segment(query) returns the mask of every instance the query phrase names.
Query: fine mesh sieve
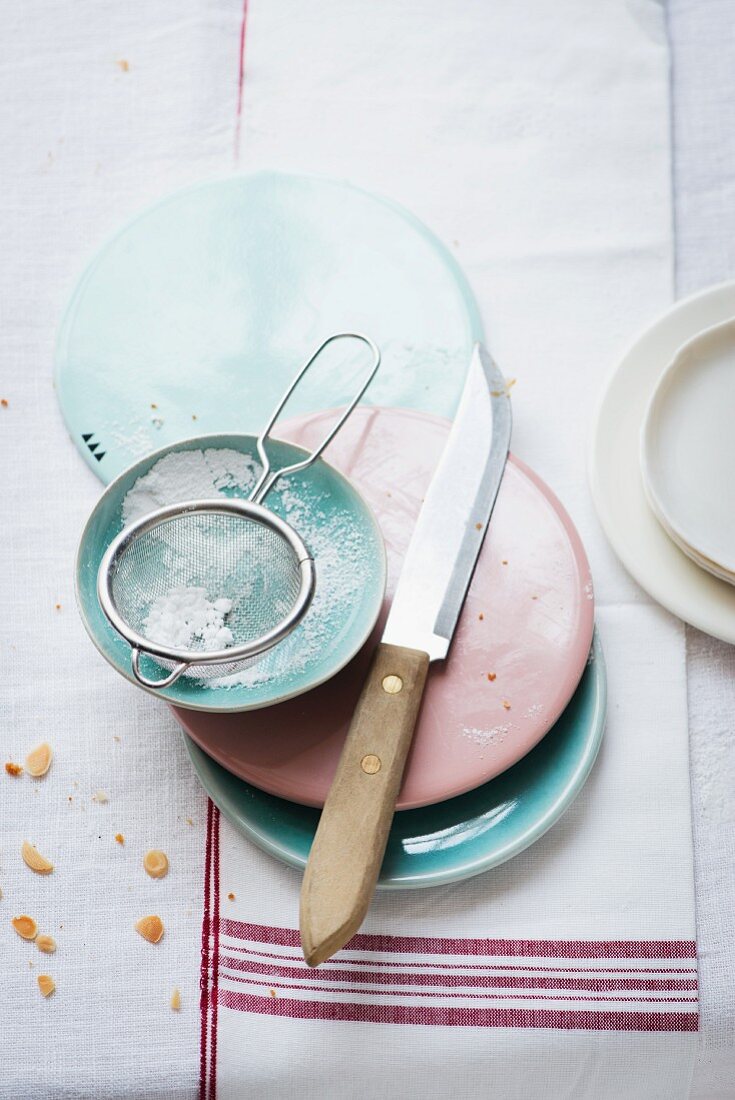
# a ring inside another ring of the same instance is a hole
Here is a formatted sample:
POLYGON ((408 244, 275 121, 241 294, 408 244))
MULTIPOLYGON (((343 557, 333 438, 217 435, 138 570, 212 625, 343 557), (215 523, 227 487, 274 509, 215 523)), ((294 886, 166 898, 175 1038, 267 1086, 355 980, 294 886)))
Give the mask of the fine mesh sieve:
POLYGON ((132 669, 137 680, 146 687, 164 688, 183 675, 198 678, 223 677, 241 670, 290 633, 302 619, 312 601, 316 583, 315 566, 307 548, 295 529, 260 503, 281 477, 305 469, 319 457, 361 399, 380 365, 380 353, 372 341, 359 333, 338 333, 324 340, 297 374, 256 442, 263 470, 248 501, 225 498, 191 501, 165 506, 127 526, 109 546, 100 564, 97 581, 98 598, 106 617, 132 648, 132 669), (369 347, 374 358, 366 382, 320 445, 302 460, 273 472, 265 447, 273 426, 296 386, 323 350, 333 341, 346 338, 358 339, 369 347), (169 673, 158 681, 149 678, 140 669, 140 654, 148 654, 169 673), (177 601, 177 627, 186 637, 173 646, 166 631, 172 601, 177 601))

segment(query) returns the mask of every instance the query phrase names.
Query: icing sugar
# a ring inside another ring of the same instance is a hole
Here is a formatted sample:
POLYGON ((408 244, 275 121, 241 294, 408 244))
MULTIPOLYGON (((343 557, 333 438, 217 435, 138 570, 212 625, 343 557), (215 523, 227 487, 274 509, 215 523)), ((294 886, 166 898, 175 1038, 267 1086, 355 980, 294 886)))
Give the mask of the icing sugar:
POLYGON ((156 599, 151 606, 144 623, 144 635, 151 640, 177 648, 190 649, 193 643, 199 642, 201 651, 212 652, 233 645, 233 633, 224 623, 225 618, 232 608, 232 600, 223 597, 210 601, 205 588, 181 586, 156 599))

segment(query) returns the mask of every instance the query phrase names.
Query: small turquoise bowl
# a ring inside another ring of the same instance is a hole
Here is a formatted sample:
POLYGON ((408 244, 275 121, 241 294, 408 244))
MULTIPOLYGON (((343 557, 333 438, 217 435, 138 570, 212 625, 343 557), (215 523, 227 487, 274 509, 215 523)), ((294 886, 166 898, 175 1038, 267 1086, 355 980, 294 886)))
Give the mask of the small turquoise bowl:
MULTIPOLYGON (((362 647, 373 629, 383 603, 386 581, 386 560, 382 534, 369 506, 350 481, 321 458, 308 468, 288 477, 288 501, 282 499, 278 485, 267 498, 267 507, 294 525, 315 557, 317 593, 309 610, 295 630, 243 674, 242 681, 216 687, 212 682, 183 677, 165 689, 144 689, 180 707, 206 711, 242 711, 267 706, 306 692, 334 676, 362 647), (289 512, 295 500, 312 519, 312 531, 300 527, 289 512)), ((76 594, 83 622, 97 649, 116 670, 139 687, 131 668, 131 648, 106 619, 97 596, 97 579, 100 562, 108 546, 123 527, 122 508, 126 494, 160 459, 175 451, 226 450, 256 457, 256 436, 217 434, 175 443, 144 458, 119 475, 104 492, 84 528, 76 561, 76 594)), ((273 439, 267 444, 274 469, 305 459, 308 452, 292 444, 273 439)), ((146 672, 155 675, 161 669, 149 658, 145 658, 146 672)), ((244 497, 242 490, 221 490, 229 497, 244 497)))

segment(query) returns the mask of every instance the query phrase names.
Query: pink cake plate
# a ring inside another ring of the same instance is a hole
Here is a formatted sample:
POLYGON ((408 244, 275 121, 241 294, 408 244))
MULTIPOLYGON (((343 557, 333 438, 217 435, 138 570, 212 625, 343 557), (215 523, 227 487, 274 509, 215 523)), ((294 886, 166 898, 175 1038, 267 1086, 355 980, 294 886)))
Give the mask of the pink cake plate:
MULTIPOLYGON (((476 571, 447 661, 433 663, 396 808, 410 809, 446 800, 483 784, 513 765, 539 742, 566 707, 581 677, 592 642, 594 611, 591 580, 586 554, 570 518, 549 488, 524 464, 511 455, 476 571)), ((234 774, 272 794, 306 805, 323 806, 375 642, 379 637, 422 499, 445 442, 449 426, 446 420, 403 409, 358 408, 329 449, 327 459, 354 482, 374 510, 384 534, 388 558, 387 600, 374 635, 354 660, 333 679, 309 693, 271 707, 240 713, 217 714, 172 708, 181 726, 205 752, 234 774)), ((289 421, 278 434, 307 448, 318 442, 333 411, 289 421)))

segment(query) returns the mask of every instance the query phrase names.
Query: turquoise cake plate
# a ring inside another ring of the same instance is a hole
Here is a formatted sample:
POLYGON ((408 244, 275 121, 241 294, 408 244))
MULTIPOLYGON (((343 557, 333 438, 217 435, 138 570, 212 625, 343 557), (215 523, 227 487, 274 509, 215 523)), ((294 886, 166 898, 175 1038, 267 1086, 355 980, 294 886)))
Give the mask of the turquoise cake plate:
MULTIPOLYGON (((374 626, 382 606, 386 582, 386 561, 382 534, 372 512, 357 489, 330 464, 319 458, 313 465, 278 482, 268 498, 268 508, 294 525, 313 555, 317 577, 317 592, 301 623, 284 640, 263 655, 227 687, 217 686, 216 681, 181 678, 168 687, 157 689, 151 693, 181 707, 207 711, 241 711, 267 706, 306 692, 334 676, 364 645, 374 626)), ((123 501, 134 484, 169 454, 202 451, 225 483, 233 481, 232 470, 241 465, 240 455, 256 457, 255 436, 218 434, 173 444, 137 462, 108 486, 93 512, 82 534, 76 565, 76 595, 84 624, 97 649, 118 672, 140 687, 131 668, 131 648, 106 619, 97 596, 97 575, 104 552, 123 526, 123 501)), ((308 452, 293 444, 271 439, 267 450, 276 469, 304 459, 308 452)), ((162 675, 161 667, 150 658, 141 659, 142 672, 155 679, 162 675)), ((184 488, 180 494, 164 500, 146 499, 146 510, 190 497, 184 488)), ((249 494, 236 482, 220 490, 225 496, 244 497, 249 494)), ((153 476, 161 481, 160 466, 153 476)), ((147 493, 156 492, 156 481, 151 486, 147 493)))
MULTIPOLYGON (((606 673, 599 639, 595 638, 591 658, 571 702, 548 734, 521 761, 495 779, 459 797, 418 809, 399 812, 394 818, 379 884, 388 890, 435 886, 469 878, 509 860, 536 841, 560 818, 582 788, 592 768, 603 736, 606 708, 606 673)), ((296 868, 304 868, 319 817, 319 811, 272 796, 233 776, 204 753, 185 735, 186 745, 199 778, 210 797, 236 829, 274 857, 296 868)))
MULTIPOLYGON (((260 431, 297 366, 330 332, 363 330, 380 346, 384 361, 368 396, 375 405, 404 406, 451 418, 458 402, 473 344, 484 335, 472 292, 452 255, 424 225, 402 208, 345 183, 270 172, 214 180, 173 194, 141 213, 102 247, 76 286, 59 330, 55 360, 55 385, 65 422, 85 461, 105 484, 147 453, 196 434, 260 431)), ((351 396, 350 375, 341 359, 289 403, 288 417, 345 404, 351 396)))

